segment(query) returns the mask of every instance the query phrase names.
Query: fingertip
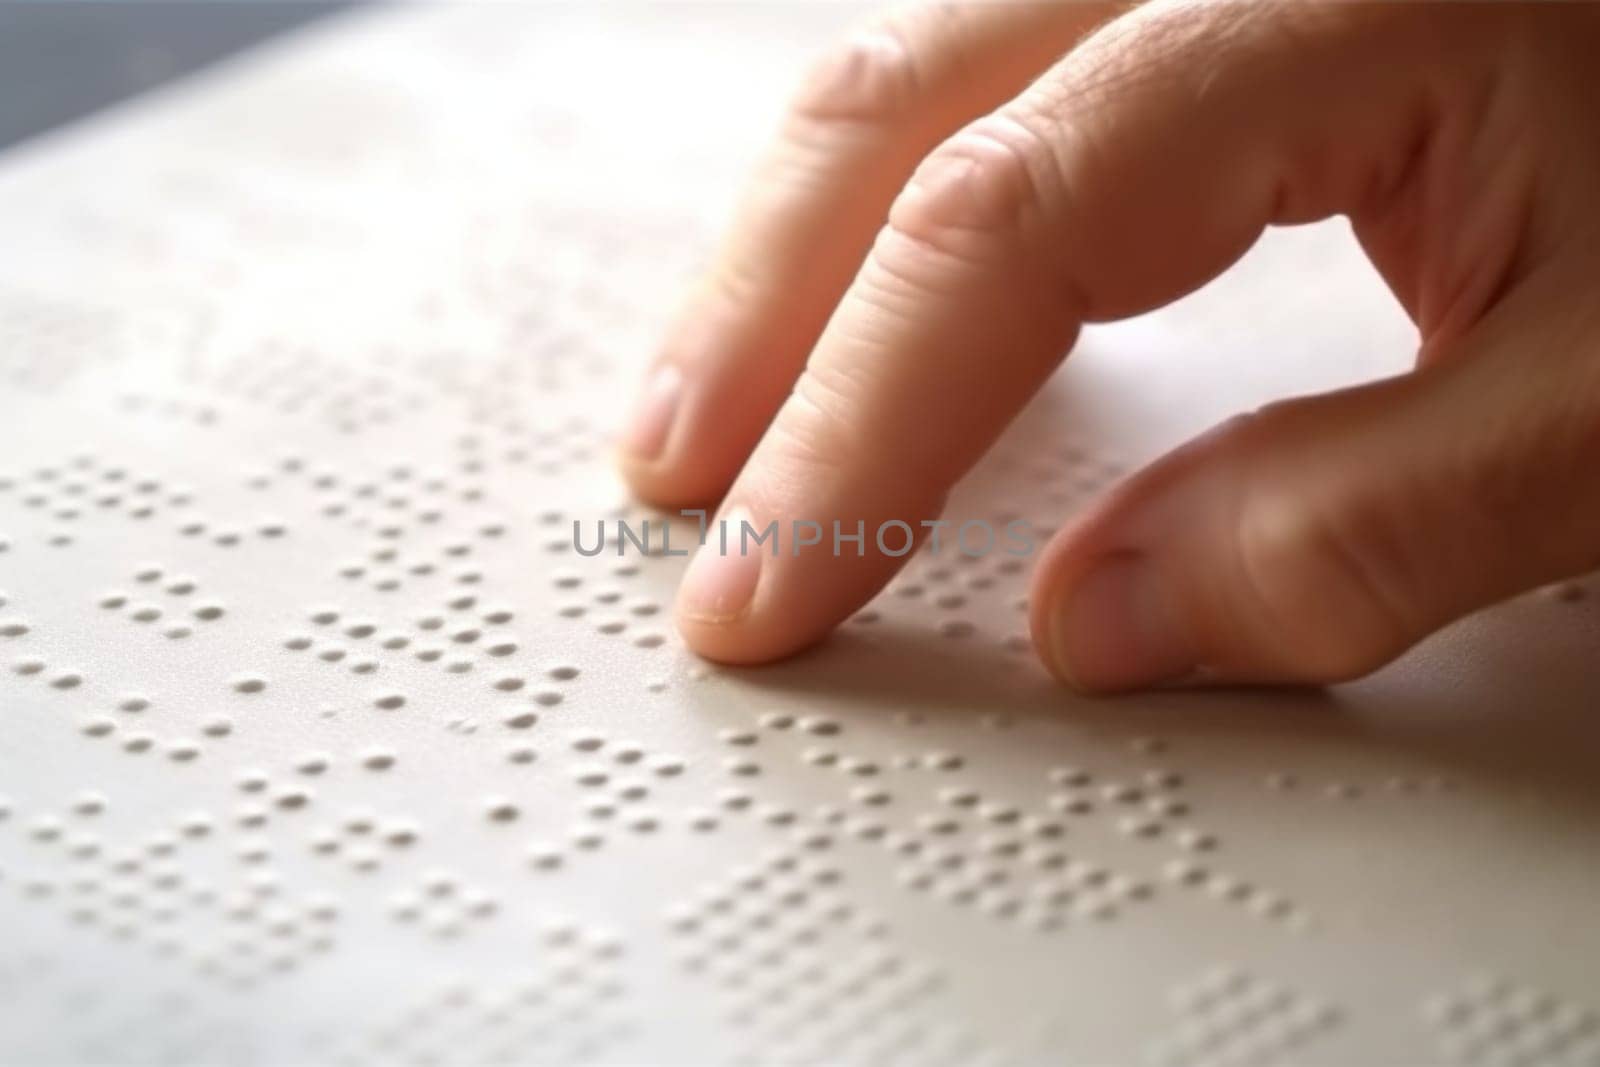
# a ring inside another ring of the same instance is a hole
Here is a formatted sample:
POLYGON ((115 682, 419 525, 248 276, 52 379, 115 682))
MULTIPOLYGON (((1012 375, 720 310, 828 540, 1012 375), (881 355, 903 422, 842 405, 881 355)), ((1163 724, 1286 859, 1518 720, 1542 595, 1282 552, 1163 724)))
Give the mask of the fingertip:
POLYGON ((664 508, 683 507, 699 502, 698 484, 682 475, 683 463, 678 459, 684 434, 680 425, 686 387, 684 371, 674 363, 664 361, 648 372, 637 397, 615 440, 614 455, 618 469, 633 495, 648 504, 664 508))
POLYGON ((1072 688, 1087 693, 1114 693, 1178 683, 1197 672, 1197 658, 1158 562, 1142 552, 1127 551, 1096 558, 1047 593, 1034 623, 1034 640, 1052 673, 1072 688))
POLYGON ((677 626, 680 634, 691 651, 703 659, 730 666, 754 666, 775 662, 804 649, 813 642, 803 642, 790 645, 752 639, 753 628, 739 620, 711 620, 686 614, 680 609, 677 616, 677 626))
POLYGON ((779 405, 787 395, 804 352, 777 352, 775 339, 789 336, 760 301, 737 302, 726 287, 707 282, 696 291, 673 322, 617 438, 617 461, 624 480, 640 499, 660 507, 677 508, 714 504, 725 495, 779 405))
POLYGON ((769 626, 761 625, 766 614, 760 601, 770 597, 772 557, 748 549, 742 533, 752 525, 749 510, 741 505, 730 508, 709 526, 706 538, 691 560, 679 587, 674 614, 681 635, 692 651, 707 659, 728 664, 756 664, 779 658, 790 650, 783 642, 774 643, 769 626))
POLYGON ((713 505, 726 493, 749 448, 748 434, 730 433, 731 420, 717 415, 724 404, 714 370, 708 370, 705 362, 668 357, 647 373, 640 392, 615 439, 614 459, 624 481, 637 499, 659 508, 670 509, 713 505))
POLYGON ((677 365, 669 362, 660 364, 650 371, 623 430, 620 446, 626 455, 647 463, 660 457, 670 438, 681 404, 684 388, 684 374, 677 365))
POLYGON ((614 452, 616 468, 632 496, 645 505, 670 512, 688 508, 712 506, 725 494, 730 478, 690 458, 681 461, 671 458, 641 459, 620 446, 614 452))
POLYGON ((819 641, 822 635, 784 624, 781 617, 775 622, 765 603, 758 609, 753 600, 761 595, 759 587, 749 606, 735 610, 717 589, 733 587, 748 579, 720 573, 708 576, 701 572, 692 588, 686 577, 675 606, 675 620, 679 633, 690 650, 704 659, 727 665, 750 666, 774 662, 804 650, 819 641))
MULTIPOLYGON (((1159 539, 1151 538, 1141 515, 1170 478, 1159 464, 1109 490, 1050 540, 1035 570, 1030 595, 1029 625, 1035 651, 1052 676, 1073 690, 1088 695, 1106 695, 1190 684, 1201 676, 1196 649, 1159 539)), ((1179 457, 1169 456, 1168 467, 1179 457)))

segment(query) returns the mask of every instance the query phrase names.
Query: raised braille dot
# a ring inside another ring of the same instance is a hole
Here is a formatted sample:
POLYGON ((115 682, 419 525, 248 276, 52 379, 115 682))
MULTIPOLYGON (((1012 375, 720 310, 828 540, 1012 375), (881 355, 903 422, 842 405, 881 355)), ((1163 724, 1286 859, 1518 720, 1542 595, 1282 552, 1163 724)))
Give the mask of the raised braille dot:
POLYGON ((1051 808, 1056 811, 1071 815, 1083 815, 1091 813, 1094 809, 1094 804, 1088 797, 1077 794, 1052 794, 1048 801, 1051 808))
POLYGON ((1265 918, 1281 918, 1288 915, 1292 909, 1291 903, 1287 900, 1272 893, 1257 891, 1249 899, 1250 910, 1265 918))
POLYGON ((1128 836, 1143 838, 1151 838, 1160 835, 1163 829, 1163 825, 1159 820, 1137 816, 1127 816, 1118 821, 1118 827, 1121 832, 1128 836))
POLYGON ((33 839, 43 842, 49 842, 57 840, 61 837, 64 829, 60 820, 52 816, 41 816, 33 821, 29 829, 29 834, 33 839))
POLYGON ((578 784, 587 787, 598 787, 607 783, 610 777, 607 771, 598 767, 586 766, 581 766, 574 769, 572 773, 574 781, 578 784))
POLYGON ((520 810, 515 803, 503 798, 492 798, 484 802, 485 816, 492 821, 499 822, 508 822, 516 820, 520 814, 520 810))
POLYGON ((1168 796, 1151 798, 1146 806, 1152 815, 1158 818, 1180 818, 1189 814, 1191 809, 1187 802, 1168 796))
POLYGON ((1015 808, 1008 805, 993 803, 984 803, 978 809, 978 816, 988 822, 1001 825, 1007 825, 1017 822, 1020 817, 1020 812, 1015 808))
POLYGON ((383 710, 396 710, 404 706, 406 702, 404 695, 397 693, 388 693, 376 697, 373 702, 376 707, 383 710))
POLYGON ((1152 789, 1171 790, 1180 788, 1183 783, 1183 776, 1176 771, 1168 769, 1157 769, 1146 771, 1141 777, 1145 786, 1152 789))
POLYGON ((232 683, 232 689, 242 694, 254 694, 263 691, 267 684, 263 678, 248 675, 236 678, 232 683))
POLYGON ((1213 896, 1219 899, 1237 902, 1245 900, 1251 895, 1252 887, 1240 880, 1227 875, 1214 873, 1206 884, 1207 891, 1213 896))
POLYGON ((104 812, 108 804, 103 795, 93 792, 80 794, 74 801, 72 805, 73 812, 82 816, 95 816, 104 812))
POLYGON ((1573 603, 1585 599, 1586 591, 1581 583, 1574 581, 1563 581, 1544 587, 1541 592, 1552 599, 1563 602, 1573 603))
POLYGON ((1078 767, 1066 766, 1059 766, 1051 769, 1048 775, 1050 781, 1058 785, 1071 786, 1083 786, 1088 784, 1092 778, 1087 770, 1078 767))

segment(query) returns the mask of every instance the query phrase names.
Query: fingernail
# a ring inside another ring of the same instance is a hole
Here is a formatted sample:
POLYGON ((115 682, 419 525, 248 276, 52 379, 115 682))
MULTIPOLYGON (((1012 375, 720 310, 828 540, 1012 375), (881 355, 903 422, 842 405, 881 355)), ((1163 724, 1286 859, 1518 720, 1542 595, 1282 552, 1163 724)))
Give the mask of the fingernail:
POLYGON ((746 508, 734 508, 708 527, 705 541, 690 563, 680 590, 679 611, 686 618, 701 622, 726 623, 735 619, 747 609, 754 597, 760 574, 762 557, 760 547, 747 548, 740 534, 741 524, 750 520, 746 508), (721 535, 722 529, 727 532, 726 543, 721 535))
POLYGON ((1152 564, 1142 555, 1126 554, 1107 557, 1062 594, 1051 617, 1049 645, 1054 667, 1073 687, 1091 691, 1110 691, 1143 688, 1180 678, 1195 669, 1194 654, 1173 612, 1172 602, 1152 564))
POLYGON ((667 441, 679 407, 683 386, 683 374, 676 365, 664 364, 652 372, 635 406, 622 438, 621 447, 636 458, 648 460, 659 456, 667 441))

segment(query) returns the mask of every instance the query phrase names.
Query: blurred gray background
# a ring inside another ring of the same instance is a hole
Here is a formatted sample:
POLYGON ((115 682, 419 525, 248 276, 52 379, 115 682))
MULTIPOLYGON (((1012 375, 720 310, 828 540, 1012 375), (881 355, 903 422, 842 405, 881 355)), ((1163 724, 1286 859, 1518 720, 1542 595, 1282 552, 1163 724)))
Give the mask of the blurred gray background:
POLYGON ((0 0, 0 149, 220 59, 255 42, 355 4, 330 0, 0 0))

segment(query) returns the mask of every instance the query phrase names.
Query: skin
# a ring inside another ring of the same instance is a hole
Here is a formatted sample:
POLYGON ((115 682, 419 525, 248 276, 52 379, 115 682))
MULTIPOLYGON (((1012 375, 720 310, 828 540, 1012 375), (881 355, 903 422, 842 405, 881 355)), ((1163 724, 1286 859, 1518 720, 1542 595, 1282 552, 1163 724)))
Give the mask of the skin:
MULTIPOLYGON (((1347 214, 1370 261, 1416 323, 1421 341, 1412 373, 1332 393, 1287 400, 1229 421, 1131 476, 1054 537, 1032 576, 1031 625, 1040 657, 1063 682, 1089 692, 1207 683, 1328 683, 1369 673, 1451 620, 1521 591, 1600 566, 1600 4, 973 4, 909 8, 860 29, 820 62, 802 88, 711 269, 666 337, 620 451, 623 472, 638 496, 671 509, 721 500, 722 517, 876 524, 937 518, 946 495, 1058 365, 1083 324, 1140 314, 1195 290, 1234 262, 1267 227, 1347 214)), ((698 553, 679 592, 678 623, 691 648, 713 660, 755 664, 806 648, 873 596, 905 560, 876 551, 869 534, 866 555, 698 553)))

